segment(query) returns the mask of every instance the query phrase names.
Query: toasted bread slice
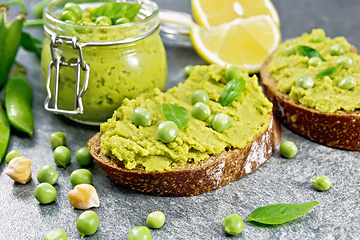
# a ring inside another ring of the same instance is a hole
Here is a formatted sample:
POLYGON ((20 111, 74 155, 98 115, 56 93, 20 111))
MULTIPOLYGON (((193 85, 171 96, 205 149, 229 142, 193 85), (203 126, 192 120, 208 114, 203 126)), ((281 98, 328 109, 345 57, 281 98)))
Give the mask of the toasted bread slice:
MULTIPOLYGON (((283 125, 293 131, 313 141, 332 147, 342 148, 350 150, 360 150, 360 110, 352 111, 345 111, 339 110, 333 113, 323 113, 311 108, 306 107, 297 103, 288 95, 280 92, 277 88, 277 82, 271 75, 268 70, 268 66, 272 58, 271 54, 262 65, 260 75, 265 94, 273 104, 274 113, 283 125)), ((356 48, 353 45, 350 51, 358 53, 356 48)))
POLYGON ((126 187, 152 195, 167 196, 191 196, 214 190, 229 183, 231 181, 237 180, 257 169, 263 163, 274 153, 277 144, 281 139, 281 131, 279 123, 271 113, 271 123, 265 132, 258 136, 241 149, 228 149, 219 154, 197 163, 188 163, 184 166, 180 167, 175 167, 169 171, 159 172, 146 172, 140 167, 130 170, 125 167, 119 160, 109 158, 102 153, 100 148, 101 138, 101 132, 94 135, 88 142, 88 147, 91 154, 103 170, 113 181, 126 187))

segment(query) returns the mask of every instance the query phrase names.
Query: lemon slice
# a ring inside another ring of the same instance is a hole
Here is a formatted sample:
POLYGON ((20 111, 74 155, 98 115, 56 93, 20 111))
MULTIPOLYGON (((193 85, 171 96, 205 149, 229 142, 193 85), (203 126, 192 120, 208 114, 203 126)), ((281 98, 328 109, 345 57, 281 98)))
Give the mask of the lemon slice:
POLYGON ((195 49, 202 58, 207 62, 222 65, 228 65, 243 66, 247 68, 250 73, 258 72, 262 63, 277 47, 281 39, 281 35, 278 27, 269 15, 260 15, 248 18, 239 18, 219 26, 206 29, 198 26, 194 26, 191 28, 190 37, 195 49))
POLYGON ((246 18, 258 15, 269 15, 273 19, 275 23, 279 26, 279 17, 275 7, 270 0, 192 0, 192 6, 193 14, 195 19, 198 24, 207 28, 219 26, 220 24, 232 21, 238 18, 246 18))

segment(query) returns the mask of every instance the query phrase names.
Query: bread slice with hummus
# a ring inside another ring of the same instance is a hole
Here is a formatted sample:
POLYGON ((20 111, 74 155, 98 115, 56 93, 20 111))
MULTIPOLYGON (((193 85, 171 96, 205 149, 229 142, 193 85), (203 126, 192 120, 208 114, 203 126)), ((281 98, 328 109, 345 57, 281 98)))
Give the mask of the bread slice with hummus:
POLYGON ((164 93, 157 89, 150 93, 145 93, 137 98, 131 100, 125 99, 123 103, 110 119, 101 125, 100 131, 88 141, 89 151, 107 175, 115 182, 129 188, 149 194, 165 196, 192 196, 213 190, 239 179, 255 170, 273 154, 281 136, 279 124, 272 114, 272 105, 263 94, 256 76, 249 77, 245 69, 241 69, 241 76, 245 81, 245 90, 232 102, 226 106, 222 106, 219 102, 221 93, 228 81, 225 76, 226 68, 215 65, 209 66, 196 66, 187 80, 164 93), (184 107, 190 114, 193 107, 190 96, 197 90, 205 90, 210 98, 208 105, 211 110, 211 116, 205 122, 192 117, 184 128, 179 130, 179 134, 172 143, 162 143, 156 133, 157 126, 166 120, 162 112, 162 105, 166 103, 184 107), (148 108, 154 117, 149 127, 135 126, 131 119, 132 112, 139 107, 148 108), (231 120, 230 128, 219 133, 210 127, 211 120, 217 112, 227 114, 231 120))
POLYGON ((320 29, 314 29, 310 35, 306 33, 301 36, 282 43, 278 48, 263 64, 260 73, 265 94, 274 105, 274 113, 283 125, 295 132, 311 140, 332 147, 360 151, 360 71, 359 67, 360 59, 356 48, 348 43, 344 37, 339 37, 332 39, 325 36, 325 32, 320 29), (311 66, 310 58, 299 52, 299 45, 301 50, 305 46, 315 49, 325 61, 320 61, 320 66, 311 66), (305 75, 310 76, 315 84, 311 87, 305 89, 299 84, 300 78, 305 75), (353 76, 354 86, 350 89, 342 89, 340 83, 347 76, 353 76), (337 54, 334 50, 340 44, 344 47, 344 51, 337 54), (346 66, 341 63, 344 59, 348 60, 346 66), (294 53, 289 53, 290 48, 296 49, 294 53))

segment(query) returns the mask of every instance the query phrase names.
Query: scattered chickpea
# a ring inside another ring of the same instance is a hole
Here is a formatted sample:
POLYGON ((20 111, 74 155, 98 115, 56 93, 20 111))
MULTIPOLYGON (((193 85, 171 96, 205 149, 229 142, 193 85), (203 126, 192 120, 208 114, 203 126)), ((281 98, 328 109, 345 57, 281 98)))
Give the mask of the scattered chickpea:
POLYGON ((78 209, 88 209, 94 207, 99 207, 100 203, 99 204, 99 199, 95 188, 92 185, 88 184, 78 184, 68 194, 69 201, 72 206, 78 209))
POLYGON ((6 170, 5 169, 5 174, 6 174, 15 181, 21 183, 21 184, 25 184, 30 181, 31 177, 31 162, 32 161, 27 158, 23 157, 16 157, 10 161, 8 166, 6 170))

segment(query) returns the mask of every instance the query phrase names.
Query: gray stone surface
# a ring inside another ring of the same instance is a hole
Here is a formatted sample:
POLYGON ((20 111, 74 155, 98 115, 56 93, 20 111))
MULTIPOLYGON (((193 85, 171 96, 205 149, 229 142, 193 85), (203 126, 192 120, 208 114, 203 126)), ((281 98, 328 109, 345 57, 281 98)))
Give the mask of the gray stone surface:
MULTIPOLYGON (((298 145, 299 153, 295 158, 288 160, 281 157, 278 150, 266 163, 253 173, 220 189, 194 197, 174 198, 148 196, 132 191, 126 190, 110 181, 96 163, 88 168, 94 175, 94 184, 100 197, 101 207, 92 210, 98 213, 101 222, 98 231, 86 239, 127 239, 127 235, 131 228, 138 225, 146 225, 146 215, 152 211, 159 210, 164 212, 167 218, 165 226, 158 230, 151 230, 153 239, 327 239, 358 239, 360 235, 359 223, 360 219, 360 153, 325 147, 296 135, 283 127, 283 140, 292 140, 298 145), (265 205, 283 202, 290 203, 298 203, 315 200, 321 202, 312 211, 300 218, 286 224, 274 226, 263 226, 244 221, 245 230, 237 236, 230 237, 225 234, 220 223, 227 214, 237 213, 245 219, 257 208, 265 205), (324 192, 318 192, 312 187, 311 180, 317 173, 329 176, 333 183, 332 189, 324 192)), ((20 50, 18 60, 27 67, 34 94, 33 109, 35 120, 35 135, 30 138, 12 128, 12 136, 8 150, 16 149, 32 160, 32 180, 26 185, 17 184, 4 174, 5 161, 0 166, 0 239, 42 239, 45 233, 54 228, 63 228, 71 239, 80 239, 75 224, 77 217, 82 211, 74 209, 68 202, 67 195, 72 188, 69 178, 71 172, 80 167, 74 157, 75 151, 86 144, 87 140, 98 131, 98 127, 90 127, 77 124, 66 119, 47 112, 43 109, 44 94, 39 62, 33 55, 20 50), (37 184, 36 173, 43 164, 54 164, 49 139, 50 132, 61 131, 66 134, 68 141, 67 145, 73 154, 72 163, 66 169, 58 168, 59 180, 55 187, 58 194, 54 203, 47 205, 40 205, 32 194, 37 184)), ((360 46, 360 0, 301 0, 273 0, 280 16, 283 39, 295 37, 314 28, 324 28, 329 36, 345 35, 354 46, 360 46)), ((204 64, 191 48, 166 46, 169 69, 169 87, 173 86, 185 79, 182 70, 186 64, 204 64)), ((162 8, 180 11, 190 12, 190 0, 156 0, 162 8)), ((39 36, 43 36, 41 30, 30 30, 39 36)), ((26 5, 33 5, 36 0, 26 0, 26 5)))

